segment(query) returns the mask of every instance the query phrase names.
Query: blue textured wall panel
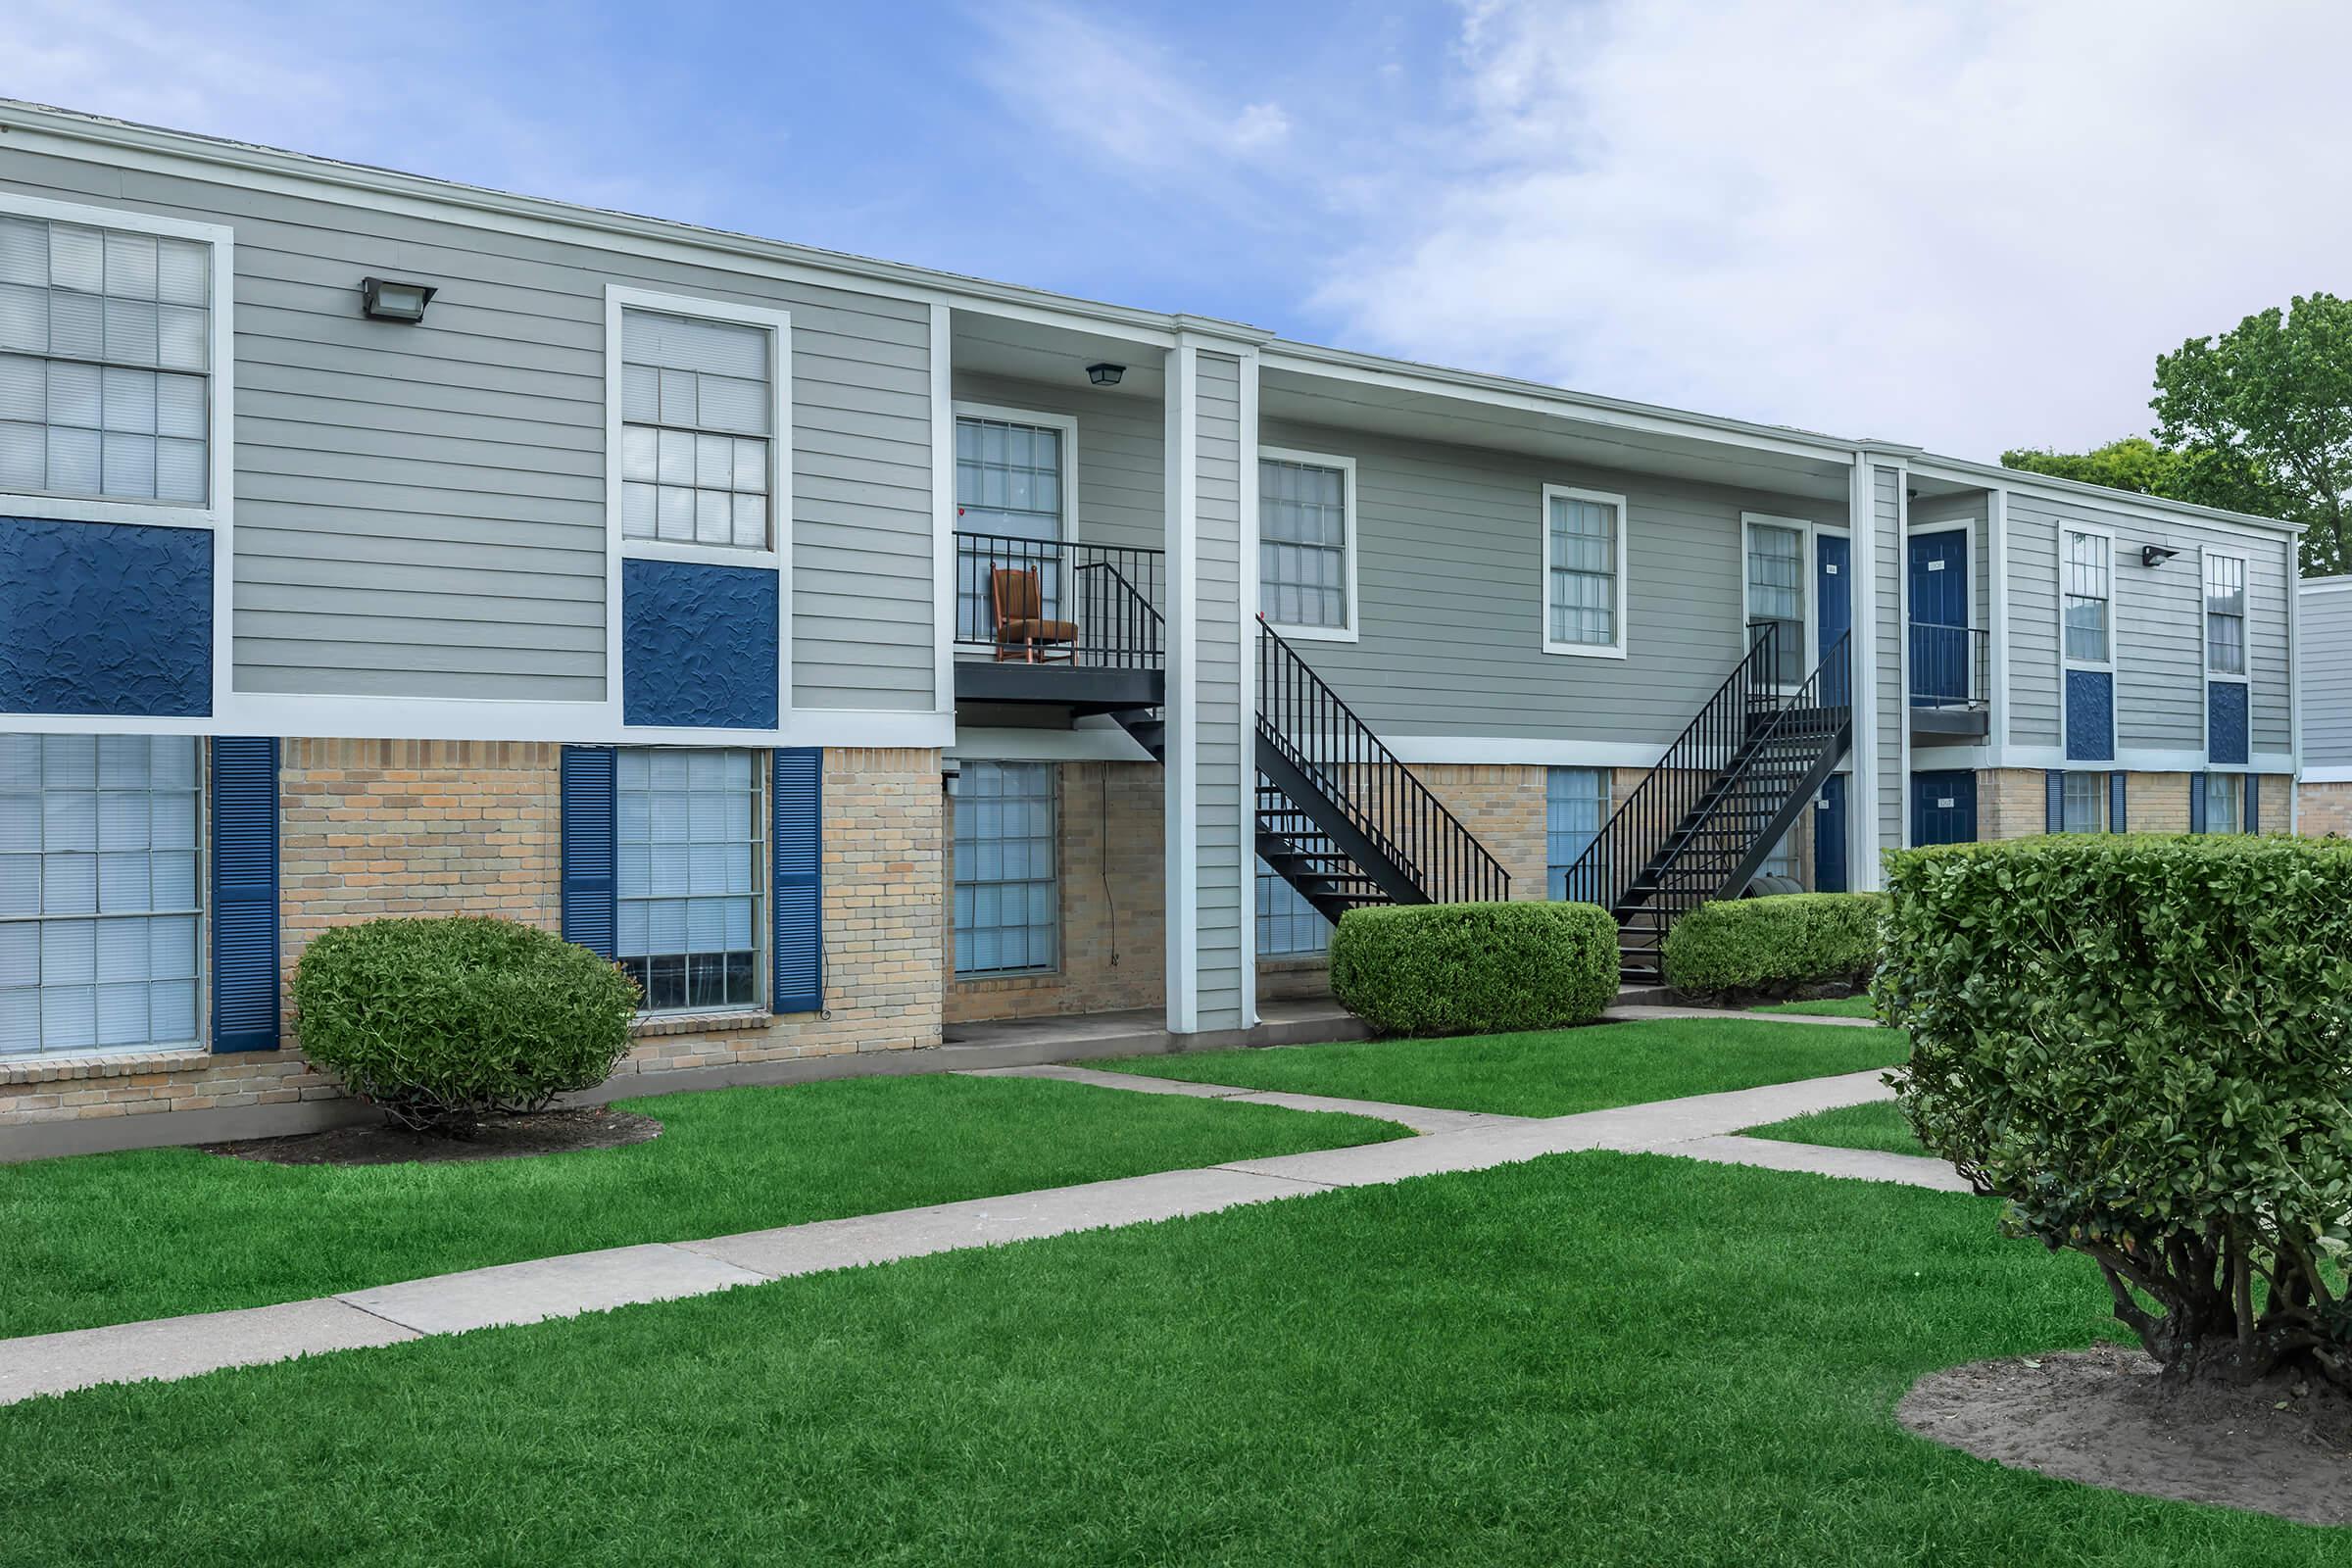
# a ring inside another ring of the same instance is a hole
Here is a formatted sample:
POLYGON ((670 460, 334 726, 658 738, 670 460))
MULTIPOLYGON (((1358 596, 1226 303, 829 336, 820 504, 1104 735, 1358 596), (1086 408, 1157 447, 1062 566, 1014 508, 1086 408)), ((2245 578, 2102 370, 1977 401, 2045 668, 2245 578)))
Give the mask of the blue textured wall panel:
POLYGON ((2112 760, 2115 755, 2114 679, 2112 672, 2069 669, 2065 676, 2065 709, 2066 754, 2068 760, 2112 760))
POLYGON ((213 534, 204 529, 0 517, 0 712, 200 716, 211 713, 213 640, 213 534))
POLYGON ((623 718, 630 725, 725 728, 773 728, 778 719, 778 573, 772 569, 735 567, 652 560, 625 560, 623 566, 623 718))
POLYGON ((2215 681, 2207 688, 2209 762, 2220 764, 2246 764, 2249 759, 2247 685, 2232 681, 2215 681))

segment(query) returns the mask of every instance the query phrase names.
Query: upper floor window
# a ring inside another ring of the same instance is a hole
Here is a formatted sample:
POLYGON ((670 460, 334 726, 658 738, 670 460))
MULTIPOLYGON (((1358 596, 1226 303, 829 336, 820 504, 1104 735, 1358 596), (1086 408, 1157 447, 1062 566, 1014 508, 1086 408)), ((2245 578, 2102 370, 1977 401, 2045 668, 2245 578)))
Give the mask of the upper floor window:
POLYGON ((2210 673, 2238 676, 2247 674, 2246 607, 2246 564, 2242 558, 2208 554, 2205 559, 2205 611, 2207 668, 2210 673))
POLYGON ((1354 636, 1354 515, 1352 460, 1264 448, 1261 452, 1259 519, 1260 606, 1268 620, 1287 631, 1310 637, 1344 639, 1354 636))
POLYGON ((1555 486, 1544 487, 1544 652, 1621 657, 1625 654, 1625 587, 1623 565, 1626 517, 1625 497, 1555 486))
POLYGON ((2064 657, 2068 662, 2100 664, 2110 662, 2112 547, 2105 535, 2069 529, 2064 532, 2062 573, 2064 657))
POLYGON ((215 260, 211 242, 179 235, 0 211, 0 493, 206 506, 211 502, 211 381, 215 260))
POLYGON ((762 552, 775 549, 779 472, 776 449, 781 326, 629 307, 620 311, 619 494, 622 539, 762 552))
POLYGON ((1747 636, 1752 640, 1766 624, 1775 627, 1772 661, 1774 680, 1787 687, 1802 683, 1808 666, 1805 644, 1805 542, 1802 528, 1752 520, 1746 523, 1745 568, 1747 636))
POLYGON ((1034 575, 1043 617, 1059 618, 1063 613, 1063 542, 1072 535, 1071 465, 1076 423, 1058 416, 967 407, 958 409, 956 422, 956 532, 968 536, 957 540, 957 641, 966 643, 987 642, 996 636, 994 574, 1003 571, 1034 575))

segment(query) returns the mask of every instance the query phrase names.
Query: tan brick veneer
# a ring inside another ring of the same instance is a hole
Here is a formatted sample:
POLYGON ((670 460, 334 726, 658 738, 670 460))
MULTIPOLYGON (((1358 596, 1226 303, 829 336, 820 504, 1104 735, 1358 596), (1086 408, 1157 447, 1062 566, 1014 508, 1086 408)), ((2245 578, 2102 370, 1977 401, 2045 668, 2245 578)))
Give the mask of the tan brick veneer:
MULTIPOLYGON (((2352 783, 2306 783, 2298 786, 2298 809, 2297 830, 2304 835, 2318 837, 2331 836, 2352 837, 2352 783)), ((2265 802, 2270 799, 2271 781, 2266 778, 2263 788, 2265 802)))

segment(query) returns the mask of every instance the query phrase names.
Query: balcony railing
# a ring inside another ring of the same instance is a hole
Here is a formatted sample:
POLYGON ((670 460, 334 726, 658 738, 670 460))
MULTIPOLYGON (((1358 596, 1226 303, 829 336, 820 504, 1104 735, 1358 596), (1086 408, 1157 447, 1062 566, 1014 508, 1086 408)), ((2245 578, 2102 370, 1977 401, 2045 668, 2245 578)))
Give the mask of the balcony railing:
POLYGON ((1914 621, 1908 628, 1908 701, 1911 708, 1982 712, 1987 706, 1989 686, 1989 633, 1980 628, 1914 621))
POLYGON ((1067 622, 1066 633, 1042 642, 1036 651, 1048 661, 1096 669, 1158 669, 1164 660, 1164 553, 1156 549, 1105 546, 958 531, 953 535, 956 559, 956 641, 962 645, 999 649, 993 574, 1000 570, 1030 574, 1038 585, 1043 620, 1067 622))

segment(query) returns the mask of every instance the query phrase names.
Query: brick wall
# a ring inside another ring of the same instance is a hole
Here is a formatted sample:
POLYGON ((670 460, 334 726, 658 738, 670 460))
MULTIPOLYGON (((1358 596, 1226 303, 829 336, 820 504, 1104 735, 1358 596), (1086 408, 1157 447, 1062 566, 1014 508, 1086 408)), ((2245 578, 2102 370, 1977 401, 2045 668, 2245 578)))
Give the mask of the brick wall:
POLYGON ((1989 841, 2016 839, 2043 834, 2047 826, 2047 786, 2044 771, 2036 769, 1990 769, 1978 772, 1979 840, 1989 841))
MULTIPOLYGON (((329 927, 387 914, 493 913, 552 928, 560 924, 558 746, 537 744, 291 740, 281 749, 281 923, 287 974, 310 938, 329 927)), ((944 839, 938 752, 927 750, 827 750, 824 768, 824 890, 827 1009, 821 1015, 650 1020, 619 1074, 936 1045, 940 1038, 945 910, 940 898, 944 839)), ((202 1051, 0 1063, 0 1124, 236 1107, 338 1097, 338 1089, 302 1059, 289 1027, 285 1051, 216 1056, 202 1051)))
MULTIPOLYGON (((2335 836, 2352 838, 2352 783, 2304 783, 2297 787, 2297 830, 2304 835, 2316 837, 2335 836)), ((2271 780, 2266 778, 2261 790, 2266 816, 2272 810, 2271 780)))

